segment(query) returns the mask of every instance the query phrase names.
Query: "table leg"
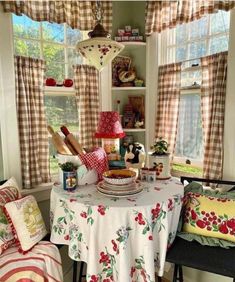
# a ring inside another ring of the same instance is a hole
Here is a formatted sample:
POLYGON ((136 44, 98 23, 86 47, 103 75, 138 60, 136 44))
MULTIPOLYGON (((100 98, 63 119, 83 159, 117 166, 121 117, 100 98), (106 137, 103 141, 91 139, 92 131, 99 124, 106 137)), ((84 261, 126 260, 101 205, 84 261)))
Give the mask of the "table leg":
POLYGON ((84 277, 83 272, 84 267, 84 263, 82 260, 81 262, 79 275, 79 279, 78 282, 82 282, 82 277, 84 277))

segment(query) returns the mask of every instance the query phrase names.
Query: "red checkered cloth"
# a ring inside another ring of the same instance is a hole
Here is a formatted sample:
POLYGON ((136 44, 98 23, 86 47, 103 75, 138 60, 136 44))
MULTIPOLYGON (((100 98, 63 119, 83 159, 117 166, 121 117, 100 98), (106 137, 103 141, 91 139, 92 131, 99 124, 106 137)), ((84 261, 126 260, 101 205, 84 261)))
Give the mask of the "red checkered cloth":
POLYGON ((100 148, 95 148, 94 151, 87 153, 83 155, 80 155, 80 157, 82 161, 86 166, 89 169, 94 169, 97 171, 99 180, 102 180, 103 176, 102 178, 103 171, 104 172, 108 170, 108 160, 107 155, 103 148, 98 147, 100 148))

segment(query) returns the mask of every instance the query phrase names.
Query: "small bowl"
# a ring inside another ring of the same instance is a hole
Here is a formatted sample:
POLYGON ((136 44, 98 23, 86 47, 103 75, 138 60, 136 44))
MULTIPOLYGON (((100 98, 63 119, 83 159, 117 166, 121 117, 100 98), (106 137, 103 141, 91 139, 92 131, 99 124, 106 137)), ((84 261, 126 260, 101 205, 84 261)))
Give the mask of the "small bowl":
POLYGON ((124 185, 129 184, 134 181, 136 177, 136 173, 133 171, 127 169, 123 169, 121 170, 110 170, 103 173, 103 177, 105 181, 106 182, 110 184, 117 185, 124 185))

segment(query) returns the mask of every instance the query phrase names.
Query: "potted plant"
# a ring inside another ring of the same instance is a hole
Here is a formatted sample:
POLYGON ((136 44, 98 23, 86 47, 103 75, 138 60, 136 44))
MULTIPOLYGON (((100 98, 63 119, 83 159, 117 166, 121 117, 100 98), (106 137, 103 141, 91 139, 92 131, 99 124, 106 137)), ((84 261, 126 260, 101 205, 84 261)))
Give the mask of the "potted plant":
POLYGON ((154 143, 151 147, 152 152, 150 154, 150 162, 152 167, 156 169, 156 178, 159 179, 168 179, 171 177, 170 172, 170 154, 168 150, 169 144, 168 146, 168 142, 161 137, 157 139, 156 139, 154 143))
POLYGON ((73 191, 77 186, 77 173, 78 165, 75 164, 71 162, 64 162, 66 163, 59 164, 59 166, 63 172, 63 186, 64 190, 71 191, 73 191))

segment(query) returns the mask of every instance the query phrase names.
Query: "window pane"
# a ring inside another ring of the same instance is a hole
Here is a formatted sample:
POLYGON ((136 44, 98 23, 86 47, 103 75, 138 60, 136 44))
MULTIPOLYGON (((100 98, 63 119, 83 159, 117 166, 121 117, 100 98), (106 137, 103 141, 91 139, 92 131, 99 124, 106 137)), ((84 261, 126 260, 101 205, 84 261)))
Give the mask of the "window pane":
POLYGON ((212 54, 228 50, 228 37, 226 36, 221 36, 219 37, 211 38, 210 43, 210 54, 212 54))
POLYGON ((225 32, 229 30, 230 16, 230 12, 220 11, 219 11, 215 14, 211 14, 211 34, 213 34, 221 32, 225 32))
POLYGON ((187 40, 187 25, 183 24, 179 25, 177 25, 176 30, 176 44, 181 44, 187 40))
POLYGON ((203 141, 202 128, 201 117, 200 94, 186 94, 181 96, 180 103, 178 128, 177 139, 176 144, 175 155, 179 157, 183 157, 201 160, 203 159, 203 141))
POLYGON ((55 42, 62 43, 64 43, 64 24, 60 24, 45 22, 42 23, 43 36, 43 40, 55 42))
POLYGON ((14 46, 15 54, 17 55, 28 56, 36 58, 40 58, 40 47, 39 42, 35 41, 25 40, 19 39, 15 39, 14 42, 14 46))
POLYGON ((81 31, 77 29, 73 29, 67 25, 67 44, 72 46, 76 46, 74 45, 79 41, 83 40, 83 35, 81 31))
POLYGON ((83 62, 83 59, 79 53, 74 49, 70 48, 68 48, 68 69, 69 67, 68 71, 69 77, 72 78, 73 76, 73 65, 80 64, 84 63, 83 62))
POLYGON ((58 63, 50 63, 46 62, 46 78, 51 77, 55 79, 57 83, 62 83, 65 77, 65 64, 61 63, 57 64, 58 63))
POLYGON ((17 16, 13 14, 12 13, 13 27, 13 31, 14 35, 18 37, 29 38, 39 38, 39 29, 40 23, 32 20, 26 16, 17 16))
POLYGON ((187 59, 187 50, 186 46, 182 46, 184 47, 176 47, 176 61, 182 61, 187 59))
POLYGON ((195 70, 197 71, 183 71, 181 74, 181 87, 194 86, 196 86, 201 84, 201 71, 199 70, 195 70))
POLYGON ((207 36, 208 21, 208 17, 204 17, 199 20, 194 21, 190 23, 189 24, 190 40, 202 38, 206 36, 207 36))
POLYGON ((55 131, 59 131, 60 133, 60 129, 61 125, 66 125, 72 133, 78 131, 78 115, 75 96, 67 96, 69 97, 63 96, 45 96, 45 103, 46 113, 47 123, 52 126, 55 131))
POLYGON ((200 42, 195 42, 191 44, 190 43, 190 48, 189 59, 192 59, 205 56, 206 54, 206 41, 198 41, 200 42))
POLYGON ((64 47, 58 45, 52 44, 44 44, 43 47, 43 56, 47 63, 56 62, 65 62, 65 56, 64 47))

